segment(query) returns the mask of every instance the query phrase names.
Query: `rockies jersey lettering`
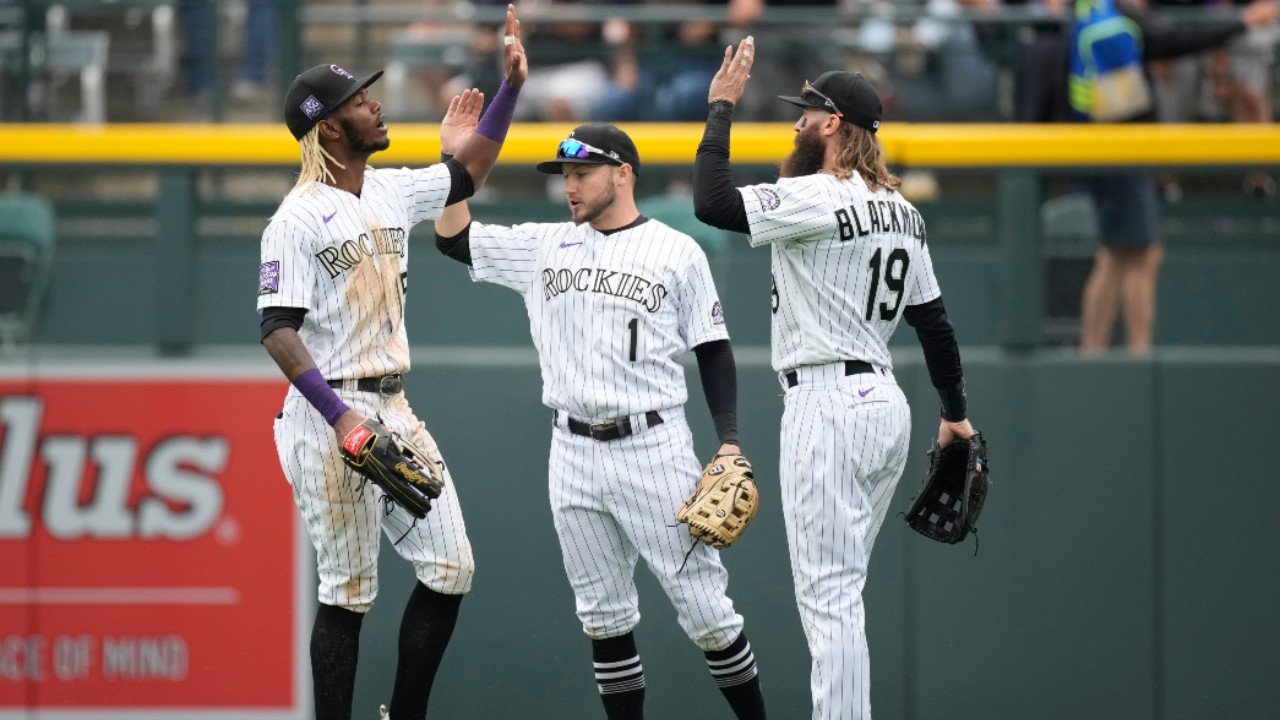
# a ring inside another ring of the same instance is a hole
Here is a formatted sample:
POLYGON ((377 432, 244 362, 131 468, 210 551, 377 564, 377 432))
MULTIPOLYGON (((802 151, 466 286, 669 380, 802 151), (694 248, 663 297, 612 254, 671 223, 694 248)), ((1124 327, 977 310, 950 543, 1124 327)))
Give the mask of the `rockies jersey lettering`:
POLYGON ((397 227, 375 229, 361 235, 355 239, 321 249, 316 255, 331 278, 335 277, 341 272, 352 268, 366 258, 375 255, 405 255, 404 245, 407 234, 404 229, 397 227))
POLYGON ((544 286, 544 299, 549 300, 563 293, 572 291, 604 293, 639 303, 650 313, 656 312, 669 292, 665 286, 640 277, 601 268, 559 269, 548 269, 542 271, 544 286))
POLYGON ((317 182, 286 197, 263 234, 257 308, 277 306, 308 310, 298 335, 327 379, 356 379, 408 371, 409 348, 404 326, 404 298, 407 286, 409 232, 419 221, 439 218, 451 188, 451 175, 443 163, 422 169, 366 170, 360 196, 317 182))
POLYGON ((688 399, 681 356, 697 344, 729 338, 705 254, 694 239, 652 219, 606 235, 583 223, 525 224, 509 227, 472 223, 469 233, 473 280, 494 283, 516 290, 524 297, 534 343, 539 352, 545 405, 583 419, 606 419, 681 406, 688 399))
POLYGON ((773 286, 771 341, 772 366, 779 371, 846 360, 861 360, 889 369, 893 364, 887 345, 905 306, 922 304, 940 296, 927 245, 925 223, 916 209, 897 192, 883 189, 872 192, 859 175, 841 181, 828 173, 781 179, 776 183, 739 188, 749 220, 752 246, 771 244, 773 286))

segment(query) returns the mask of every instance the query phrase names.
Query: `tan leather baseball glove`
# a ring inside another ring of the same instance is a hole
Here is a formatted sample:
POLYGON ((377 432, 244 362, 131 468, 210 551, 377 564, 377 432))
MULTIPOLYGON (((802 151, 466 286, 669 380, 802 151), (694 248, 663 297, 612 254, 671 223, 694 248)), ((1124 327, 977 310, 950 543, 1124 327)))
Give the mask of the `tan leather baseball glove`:
POLYGON ((678 511, 676 519, 680 523, 688 523, 692 536, 716 548, 726 548, 738 539, 757 512, 759 499, 751 463, 742 454, 716 455, 704 469, 697 488, 678 511))

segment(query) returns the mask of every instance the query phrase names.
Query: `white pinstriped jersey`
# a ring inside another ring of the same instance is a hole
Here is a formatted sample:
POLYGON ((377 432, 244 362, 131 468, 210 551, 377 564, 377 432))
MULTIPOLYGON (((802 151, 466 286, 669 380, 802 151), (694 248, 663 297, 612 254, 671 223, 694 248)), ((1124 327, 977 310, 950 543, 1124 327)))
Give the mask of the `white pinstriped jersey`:
POLYGON ((940 295, 926 240, 925 224, 918 211, 896 191, 871 191, 856 172, 849 180, 840 180, 829 174, 817 174, 740 188, 749 222, 752 246, 772 243, 772 365, 780 373, 797 367, 859 359, 886 368, 893 367, 887 343, 907 306, 929 302, 940 295))
POLYGON ((425 219, 439 219, 451 187, 451 174, 443 163, 420 169, 366 170, 360 196, 318 182, 286 196, 262 237, 258 310, 275 306, 307 309, 299 335, 325 379, 356 379, 408 371, 410 363, 408 342, 404 326, 404 296, 407 283, 409 232, 413 226, 425 219))
POLYGON ((688 399, 681 358, 688 349, 706 342, 729 338, 705 254, 692 238, 650 218, 639 224, 604 235, 586 223, 528 224, 506 227, 474 223, 469 227, 472 280, 496 283, 518 291, 524 297, 534 343, 539 352, 545 405, 583 419, 600 420, 681 406, 688 399))

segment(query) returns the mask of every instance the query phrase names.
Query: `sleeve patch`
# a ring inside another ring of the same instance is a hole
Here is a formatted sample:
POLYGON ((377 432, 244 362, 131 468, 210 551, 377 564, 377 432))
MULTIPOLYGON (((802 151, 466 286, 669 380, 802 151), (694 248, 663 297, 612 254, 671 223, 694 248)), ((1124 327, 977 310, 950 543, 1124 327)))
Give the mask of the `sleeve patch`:
POLYGON ((780 197, 775 189, 764 187, 757 187, 753 189, 765 211, 772 211, 777 209, 781 203, 780 197))
POLYGON ((725 322, 723 310, 720 302, 716 301, 713 305, 711 311, 712 321, 714 325, 723 325, 725 322))
POLYGON ((270 261, 261 263, 258 295, 272 294, 279 292, 279 261, 270 261))

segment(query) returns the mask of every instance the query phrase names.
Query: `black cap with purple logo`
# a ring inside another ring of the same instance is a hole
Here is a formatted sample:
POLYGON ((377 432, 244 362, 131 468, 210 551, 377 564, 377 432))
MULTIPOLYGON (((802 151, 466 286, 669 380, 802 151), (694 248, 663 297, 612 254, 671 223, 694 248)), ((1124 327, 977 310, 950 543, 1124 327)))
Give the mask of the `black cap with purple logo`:
POLYGON ((362 78, 357 78, 341 67, 331 64, 312 67, 296 77, 285 95, 284 118, 287 126, 295 138, 299 140, 332 111, 382 76, 383 71, 378 71, 362 78))
POLYGON ((882 107, 880 98, 870 83, 861 73, 842 71, 828 71, 819 76, 814 82, 805 81, 798 96, 778 96, 781 100, 803 108, 819 109, 835 114, 844 121, 865 129, 873 133, 877 132, 882 116, 882 107))
POLYGON ((563 164, 608 164, 619 166, 625 163, 630 165, 637 175, 641 166, 637 148, 632 140, 625 132, 613 125, 607 124, 587 124, 574 129, 566 139, 557 146, 556 159, 540 163, 535 167, 538 171, 548 174, 561 174, 563 164))

